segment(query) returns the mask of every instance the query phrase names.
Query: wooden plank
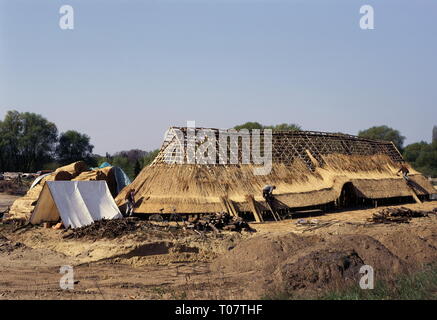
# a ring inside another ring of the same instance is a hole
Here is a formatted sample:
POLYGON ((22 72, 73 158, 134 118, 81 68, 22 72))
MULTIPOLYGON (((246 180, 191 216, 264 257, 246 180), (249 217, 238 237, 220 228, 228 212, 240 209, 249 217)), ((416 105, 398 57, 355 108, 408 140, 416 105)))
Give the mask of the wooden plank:
POLYGON ((258 210, 257 205, 253 196, 252 195, 248 195, 247 194, 246 199, 253 214, 256 221, 257 222, 264 222, 261 212, 258 210))
POLYGON ((232 216, 238 217, 238 212, 235 207, 232 201, 227 198, 222 196, 221 198, 220 196, 220 200, 224 209, 232 216))
POLYGON ((412 192, 411 191, 412 196, 417 203, 421 204, 422 202, 418 197, 414 189, 415 188, 413 188, 407 184, 410 188, 412 192))
POLYGON ((238 214, 238 210, 236 209, 232 200, 228 199, 226 199, 228 203, 228 205, 234 216, 236 217, 240 216, 238 214))
POLYGON ((276 221, 280 221, 281 219, 279 215, 279 214, 276 213, 273 209, 268 201, 266 201, 267 206, 270 210, 275 220, 276 221))
POLYGON ((422 203, 420 199, 419 199, 414 191, 413 190, 412 195, 413 197, 416 202, 420 204, 422 203))
POLYGON ((224 210, 228 213, 228 214, 233 215, 233 213, 229 207, 227 202, 225 198, 226 197, 220 197, 220 201, 224 210))
POLYGON ((411 190, 411 194, 413 198, 417 203, 421 204, 422 202, 418 197, 415 190, 413 186, 410 185, 408 181, 405 181, 407 185, 410 189, 411 190))

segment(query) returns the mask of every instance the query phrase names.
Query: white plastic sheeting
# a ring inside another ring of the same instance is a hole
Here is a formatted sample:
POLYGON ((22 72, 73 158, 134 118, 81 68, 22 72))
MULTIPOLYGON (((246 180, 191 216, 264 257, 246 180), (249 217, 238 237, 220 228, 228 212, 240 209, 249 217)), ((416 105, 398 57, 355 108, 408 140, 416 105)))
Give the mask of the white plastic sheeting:
POLYGON ((123 218, 114 201, 105 181, 47 181, 44 186, 30 220, 31 224, 37 224, 43 222, 56 222, 60 217, 65 227, 77 228, 91 224, 95 221, 103 219, 110 219, 123 218))
POLYGON ((39 184, 42 179, 47 176, 51 174, 52 173, 45 173, 47 174, 43 174, 34 179, 34 180, 31 185, 30 188, 31 189, 38 184, 39 184))

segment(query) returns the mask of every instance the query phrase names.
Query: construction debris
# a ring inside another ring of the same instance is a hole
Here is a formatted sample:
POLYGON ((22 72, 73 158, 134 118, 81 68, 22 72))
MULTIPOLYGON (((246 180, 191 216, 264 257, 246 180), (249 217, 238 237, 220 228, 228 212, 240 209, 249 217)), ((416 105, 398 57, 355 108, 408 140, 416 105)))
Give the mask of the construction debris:
POLYGON ((32 227, 32 225, 28 223, 29 222, 24 219, 2 219, 0 223, 0 225, 2 228, 2 230, 12 232, 14 233, 20 230, 24 230, 24 231, 32 227))
POLYGON ((219 232, 219 230, 232 231, 242 231, 255 232, 256 230, 250 227, 248 223, 244 221, 241 217, 232 216, 227 213, 216 213, 214 214, 210 214, 202 217, 187 226, 187 228, 199 231, 210 231, 219 232))
POLYGON ((144 238, 166 238, 170 235, 174 239, 184 237, 188 234, 196 234, 195 230, 191 230, 184 225, 163 220, 159 221, 143 220, 136 217, 129 217, 129 218, 109 220, 100 220, 90 225, 74 229, 65 229, 63 237, 65 239, 79 239, 81 238, 94 240, 106 238, 107 239, 114 239, 123 236, 134 235, 137 240, 144 238))
POLYGON ((25 245, 19 242, 15 242, 15 243, 9 240, 5 237, 1 235, 0 236, 0 253, 10 253, 14 251, 15 250, 25 247, 25 245))
POLYGON ((301 218, 302 219, 298 219, 296 223, 298 225, 315 225, 319 224, 319 220, 315 219, 308 220, 301 218))
POLYGON ((65 231, 63 238, 66 239, 91 238, 95 239, 104 238, 113 239, 117 237, 131 233, 140 230, 148 230, 154 227, 152 224, 146 221, 141 221, 132 217, 127 219, 103 220, 97 221, 90 225, 75 229, 70 229, 65 231))
POLYGON ((369 222, 378 223, 409 223, 412 218, 422 217, 426 217, 430 214, 437 214, 437 208, 434 208, 433 211, 420 211, 414 210, 404 207, 400 207, 398 208, 386 208, 375 213, 374 213, 372 217, 368 219, 369 222))
POLYGON ((28 188, 29 183, 27 181, 23 181, 16 179, 12 180, 0 180, 0 193, 5 193, 11 195, 17 195, 21 196, 25 194, 28 188))
POLYGON ((64 239, 93 238, 105 238, 112 239, 140 229, 140 227, 136 220, 128 219, 117 219, 115 220, 101 220, 94 223, 90 225, 84 227, 66 231, 63 237, 64 239))
POLYGON ((317 219, 305 220, 307 219, 298 219, 299 220, 295 223, 299 227, 306 227, 301 231, 303 232, 312 231, 321 228, 328 227, 334 224, 340 222, 337 220, 333 220, 321 221, 317 219))

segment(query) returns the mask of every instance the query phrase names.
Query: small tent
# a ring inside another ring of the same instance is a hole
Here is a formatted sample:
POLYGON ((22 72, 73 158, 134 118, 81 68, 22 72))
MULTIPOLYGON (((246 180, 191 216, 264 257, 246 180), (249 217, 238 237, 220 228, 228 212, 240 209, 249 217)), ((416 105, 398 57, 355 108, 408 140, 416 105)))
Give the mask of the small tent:
POLYGON ((38 224, 44 222, 55 222, 61 219, 65 227, 77 228, 91 224, 95 221, 103 219, 112 219, 121 218, 122 216, 112 197, 107 185, 105 181, 47 181, 39 197, 35 208, 30 218, 31 224, 38 224))

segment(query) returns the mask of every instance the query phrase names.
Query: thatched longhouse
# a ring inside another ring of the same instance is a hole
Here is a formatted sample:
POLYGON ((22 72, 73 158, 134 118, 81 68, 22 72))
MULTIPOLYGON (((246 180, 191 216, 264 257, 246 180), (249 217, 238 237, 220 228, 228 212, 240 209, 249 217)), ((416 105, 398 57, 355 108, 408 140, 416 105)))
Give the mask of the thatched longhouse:
MULTIPOLYGON (((436 191, 425 177, 404 163, 403 158, 393 143, 366 139, 350 135, 303 131, 274 131, 271 136, 272 169, 267 175, 256 175, 253 169, 261 166, 248 162, 241 154, 245 147, 242 141, 251 141, 251 133, 240 134, 240 138, 230 142, 226 150, 221 150, 218 142, 221 131, 217 129, 190 129, 173 127, 169 129, 159 154, 152 164, 144 168, 131 185, 122 190, 115 200, 120 207, 125 203, 124 199, 128 190, 134 187, 136 194, 137 205, 135 213, 203 213, 229 211, 229 203, 239 212, 253 212, 255 207, 261 211, 268 210, 261 191, 265 184, 275 185, 275 206, 280 209, 320 207, 328 205, 354 205, 369 201, 378 201, 382 199, 412 199, 417 197, 423 200, 436 191), (194 144, 203 156, 207 149, 199 149, 206 140, 213 141, 215 163, 202 164, 188 161, 190 145, 194 144), (412 184, 416 187, 411 188, 397 172, 402 164, 409 167, 412 184), (222 155, 238 160, 232 164, 219 162, 222 155), (232 143, 237 145, 238 155, 233 154, 232 143), (173 163, 167 161, 173 157, 173 163)), ((267 141, 269 136, 261 133, 261 145, 267 141)))

